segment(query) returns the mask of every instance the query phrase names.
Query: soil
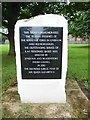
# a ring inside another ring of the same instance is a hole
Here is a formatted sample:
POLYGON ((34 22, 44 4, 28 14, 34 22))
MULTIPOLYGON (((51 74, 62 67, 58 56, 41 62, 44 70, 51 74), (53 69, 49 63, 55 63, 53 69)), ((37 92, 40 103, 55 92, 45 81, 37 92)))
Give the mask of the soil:
POLYGON ((86 89, 84 86, 84 82, 82 81, 77 81, 78 84, 81 89, 87 97, 90 101, 90 90, 86 89))
POLYGON ((13 84, 7 91, 5 91, 2 97, 3 116, 3 118, 88 118, 89 114, 88 113, 88 107, 89 101, 87 97, 85 95, 80 88, 78 84, 75 80, 67 80, 66 85, 67 102, 64 104, 39 104, 25 103, 21 103, 20 98, 18 94, 17 88, 17 84, 13 84))

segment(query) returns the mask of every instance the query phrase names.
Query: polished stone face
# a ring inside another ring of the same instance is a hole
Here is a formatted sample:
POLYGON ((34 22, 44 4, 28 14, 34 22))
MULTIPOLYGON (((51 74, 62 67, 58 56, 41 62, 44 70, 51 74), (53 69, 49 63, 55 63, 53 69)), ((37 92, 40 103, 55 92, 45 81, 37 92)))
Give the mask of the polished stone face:
POLYGON ((21 27, 20 30, 20 49, 21 61, 22 75, 22 79, 29 79, 29 80, 34 78, 35 79, 54 79, 61 79, 62 63, 62 53, 63 35, 63 28, 61 27, 21 27))

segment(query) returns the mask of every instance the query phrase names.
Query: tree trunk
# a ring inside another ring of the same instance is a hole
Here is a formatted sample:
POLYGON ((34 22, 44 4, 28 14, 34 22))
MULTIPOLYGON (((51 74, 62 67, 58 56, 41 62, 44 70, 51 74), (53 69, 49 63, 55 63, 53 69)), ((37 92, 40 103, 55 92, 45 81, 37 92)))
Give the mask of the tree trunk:
POLYGON ((75 37, 75 41, 77 41, 77 37, 75 37))
POLYGON ((9 51, 8 55, 15 56, 15 52, 14 39, 14 26, 18 16, 19 12, 19 3, 9 2, 11 3, 7 3, 7 9, 8 13, 7 11, 8 15, 7 13, 8 19, 7 17, 8 23, 8 38, 10 43, 9 46, 9 51))
POLYGON ((15 52, 14 39, 14 24, 12 25, 13 24, 9 24, 8 30, 9 34, 8 33, 9 45, 9 51, 8 55, 13 56, 15 56, 15 52))

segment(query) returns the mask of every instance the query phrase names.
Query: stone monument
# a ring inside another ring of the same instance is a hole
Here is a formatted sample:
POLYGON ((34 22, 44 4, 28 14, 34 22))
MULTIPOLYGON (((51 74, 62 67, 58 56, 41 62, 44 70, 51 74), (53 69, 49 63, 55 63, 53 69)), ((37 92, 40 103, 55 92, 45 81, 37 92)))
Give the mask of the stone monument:
POLYGON ((20 96, 21 102, 26 103, 66 103, 65 83, 66 81, 67 61, 67 32, 68 34, 67 25, 67 20, 62 16, 54 14, 47 14, 45 15, 41 15, 28 19, 18 20, 15 26, 15 42, 16 60, 17 72, 18 88, 18 92, 20 96))

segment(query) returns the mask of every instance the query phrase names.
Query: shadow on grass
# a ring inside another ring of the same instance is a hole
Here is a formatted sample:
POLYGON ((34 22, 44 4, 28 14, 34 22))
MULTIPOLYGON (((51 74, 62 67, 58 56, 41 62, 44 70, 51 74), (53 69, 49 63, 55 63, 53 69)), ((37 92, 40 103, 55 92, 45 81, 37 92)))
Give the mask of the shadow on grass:
POLYGON ((81 46, 77 45, 79 46, 72 46, 72 48, 90 48, 90 45, 81 46))

